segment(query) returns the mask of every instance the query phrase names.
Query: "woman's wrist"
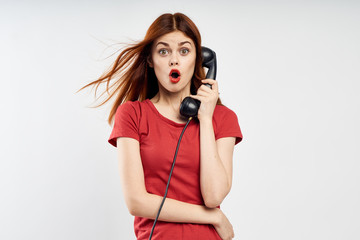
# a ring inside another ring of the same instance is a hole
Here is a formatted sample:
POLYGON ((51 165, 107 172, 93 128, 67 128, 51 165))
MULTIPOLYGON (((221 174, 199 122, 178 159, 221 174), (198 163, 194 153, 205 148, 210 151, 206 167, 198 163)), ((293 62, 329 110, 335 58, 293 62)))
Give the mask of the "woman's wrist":
POLYGON ((206 124, 204 125, 208 124, 207 125, 211 124, 212 127, 212 117, 208 116, 202 116, 204 117, 200 117, 199 120, 200 124, 206 124))
POLYGON ((212 208, 211 210, 213 213, 211 220, 210 220, 212 225, 214 226, 218 226, 220 224, 222 211, 218 208, 212 208))

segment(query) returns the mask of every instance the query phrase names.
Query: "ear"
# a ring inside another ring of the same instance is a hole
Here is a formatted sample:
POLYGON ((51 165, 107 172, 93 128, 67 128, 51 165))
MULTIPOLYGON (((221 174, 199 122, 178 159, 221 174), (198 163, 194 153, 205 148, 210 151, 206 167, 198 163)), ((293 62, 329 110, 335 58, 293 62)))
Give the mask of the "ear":
POLYGON ((151 56, 148 56, 147 58, 147 62, 149 66, 149 67, 153 68, 153 64, 152 61, 151 56))

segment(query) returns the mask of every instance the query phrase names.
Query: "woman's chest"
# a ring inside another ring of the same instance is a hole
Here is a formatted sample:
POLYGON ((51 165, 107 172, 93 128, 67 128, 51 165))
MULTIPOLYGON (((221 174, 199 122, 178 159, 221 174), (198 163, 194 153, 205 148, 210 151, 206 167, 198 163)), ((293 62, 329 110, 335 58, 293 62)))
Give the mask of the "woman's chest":
POLYGON ((188 125, 183 135, 180 143, 178 143, 183 127, 174 127, 159 123, 150 123, 142 129, 140 129, 140 150, 144 171, 150 171, 154 170, 156 171, 163 170, 167 172, 169 171, 176 152, 177 152, 176 164, 176 168, 185 169, 198 172, 199 171, 200 157, 200 144, 199 125, 194 123, 188 125))

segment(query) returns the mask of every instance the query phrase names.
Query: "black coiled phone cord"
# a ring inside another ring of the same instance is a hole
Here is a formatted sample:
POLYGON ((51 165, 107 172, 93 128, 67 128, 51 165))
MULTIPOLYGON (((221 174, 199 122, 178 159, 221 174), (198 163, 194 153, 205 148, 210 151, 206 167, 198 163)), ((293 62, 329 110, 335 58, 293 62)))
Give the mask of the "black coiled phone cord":
POLYGON ((170 182, 172 174, 174 168, 177 155, 181 140, 183 135, 185 131, 185 130, 192 119, 190 116, 184 128, 183 129, 178 141, 177 147, 175 153, 172 165, 169 176, 165 192, 156 217, 153 224, 149 238, 149 240, 151 240, 153 233, 156 224, 162 208, 166 198, 168 191, 168 189, 170 182))

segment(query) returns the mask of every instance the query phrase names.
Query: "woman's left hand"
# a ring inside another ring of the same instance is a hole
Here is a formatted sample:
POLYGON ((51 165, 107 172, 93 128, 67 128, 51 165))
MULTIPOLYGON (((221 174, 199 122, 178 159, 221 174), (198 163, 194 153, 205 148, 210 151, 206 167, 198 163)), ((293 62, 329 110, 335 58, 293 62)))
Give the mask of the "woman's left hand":
POLYGON ((203 85, 200 86, 197 92, 197 95, 190 95, 190 98, 191 97, 200 101, 201 101, 201 104, 198 113, 198 118, 200 122, 203 119, 208 119, 212 120, 213 113, 218 99, 219 97, 218 86, 217 81, 216 81, 212 79, 206 79, 202 80, 203 85), (205 85, 204 84, 207 83, 211 85, 212 85, 212 89, 205 85))

